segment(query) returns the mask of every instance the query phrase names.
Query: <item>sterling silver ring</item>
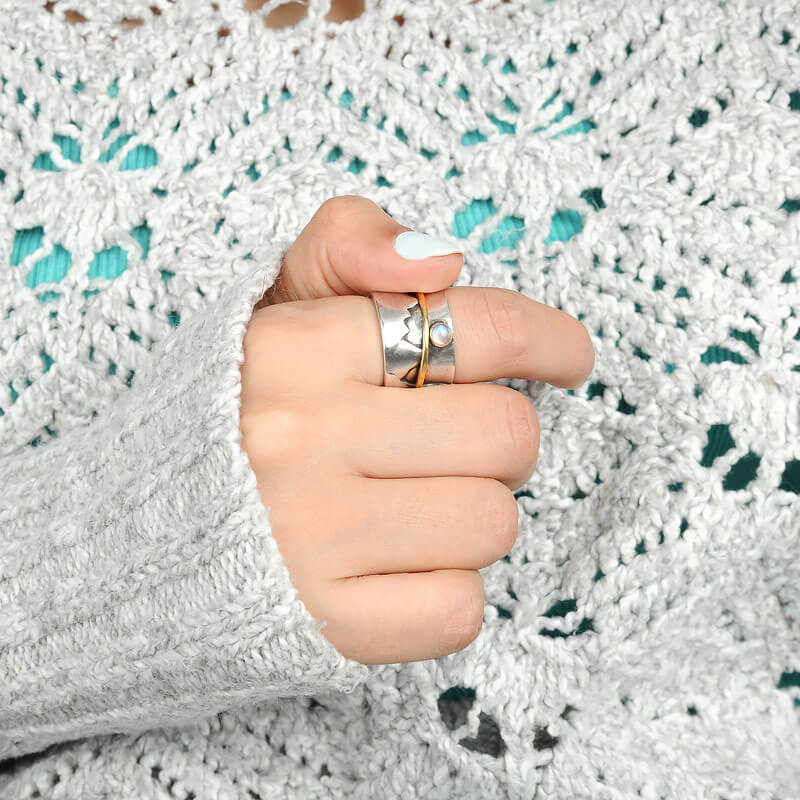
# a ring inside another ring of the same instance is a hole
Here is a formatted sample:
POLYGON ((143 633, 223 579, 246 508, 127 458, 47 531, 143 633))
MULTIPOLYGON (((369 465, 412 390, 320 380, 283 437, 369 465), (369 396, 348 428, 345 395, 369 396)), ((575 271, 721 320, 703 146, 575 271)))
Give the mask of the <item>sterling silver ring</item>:
POLYGON ((372 292, 371 296, 376 309, 381 331, 383 358, 383 386, 417 388, 422 386, 453 383, 455 374, 455 336, 453 322, 446 296, 446 289, 433 293, 418 293, 414 295, 406 293, 372 292))

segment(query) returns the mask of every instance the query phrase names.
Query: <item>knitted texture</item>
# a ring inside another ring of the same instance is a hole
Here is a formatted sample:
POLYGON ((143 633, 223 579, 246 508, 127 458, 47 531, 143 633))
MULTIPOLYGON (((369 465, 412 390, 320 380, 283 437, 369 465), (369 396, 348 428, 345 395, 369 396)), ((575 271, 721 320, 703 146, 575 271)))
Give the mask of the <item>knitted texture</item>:
POLYGON ((800 798, 800 413, 800 4, 786 0, 653 0, 369 1, 362 17, 339 25, 324 21, 328 2, 315 0, 298 26, 272 31, 239 0, 199 2, 74 0, 37 5, 7 0, 0 28, 0 199, 0 627, 0 759, 0 797, 5 798, 576 798, 800 798), (326 197, 348 193, 370 196, 405 226, 460 241, 467 255, 458 283, 509 287, 578 317, 593 337, 597 363, 588 382, 573 391, 516 379, 501 381, 530 396, 539 417, 542 443, 535 475, 518 493, 520 534, 510 555, 482 570, 486 601, 483 630, 468 648, 441 659, 365 667, 338 656, 296 596, 269 528, 237 430, 241 344, 249 311, 277 274, 280 255, 326 197), (85 21, 68 25, 65 10, 79 11, 85 21), (121 17, 144 20, 128 31, 121 17))
MULTIPOLYGON (((93 733, 140 730, 157 724, 176 723, 270 696, 309 694, 334 687, 348 690, 368 673, 365 666, 343 658, 321 635, 297 596, 271 533, 252 470, 238 443, 238 393, 243 333, 253 308, 281 262, 273 257, 267 266, 231 283, 207 309, 188 318, 176 335, 160 339, 138 372, 135 384, 88 426, 77 426, 36 447, 24 447, 0 460, 3 583, 1 599, 4 625, 0 633, 0 758, 42 749, 49 744, 93 733)), ((225 275, 224 262, 217 262, 220 279, 225 275)))

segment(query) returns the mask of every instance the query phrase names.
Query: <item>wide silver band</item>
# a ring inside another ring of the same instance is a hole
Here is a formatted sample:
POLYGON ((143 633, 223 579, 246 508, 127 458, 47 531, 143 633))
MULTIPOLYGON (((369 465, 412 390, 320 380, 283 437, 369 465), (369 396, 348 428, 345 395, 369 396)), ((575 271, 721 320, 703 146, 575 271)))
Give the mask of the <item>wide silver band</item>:
MULTIPOLYGON (((416 386, 422 352, 422 331, 423 317, 418 296, 404 293, 372 292, 371 296, 374 302, 380 324, 384 358, 384 385, 389 386, 414 388, 416 386)), ((455 370, 455 332, 445 290, 425 295, 428 309, 428 330, 434 332, 430 335, 428 368, 423 386, 454 382, 455 370), (435 342, 445 343, 449 337, 450 342, 440 345, 435 342), (441 323, 447 325, 449 331, 441 323)))

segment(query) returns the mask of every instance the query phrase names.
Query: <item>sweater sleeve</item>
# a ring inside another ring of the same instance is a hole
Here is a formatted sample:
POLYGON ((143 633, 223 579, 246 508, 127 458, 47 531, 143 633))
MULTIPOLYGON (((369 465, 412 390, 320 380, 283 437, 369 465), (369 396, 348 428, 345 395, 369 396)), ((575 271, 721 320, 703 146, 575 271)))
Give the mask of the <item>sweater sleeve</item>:
POLYGON ((280 553, 246 453, 240 446, 239 414, 244 333, 255 304, 273 281, 278 265, 272 263, 232 280, 219 296, 154 345, 133 386, 88 426, 72 430, 40 447, 0 456, 0 760, 38 751, 53 743, 103 733, 133 733, 158 726, 188 723, 228 708, 274 698, 336 690, 350 692, 367 677, 368 667, 342 656, 321 633, 324 621, 316 622, 298 597, 280 553))

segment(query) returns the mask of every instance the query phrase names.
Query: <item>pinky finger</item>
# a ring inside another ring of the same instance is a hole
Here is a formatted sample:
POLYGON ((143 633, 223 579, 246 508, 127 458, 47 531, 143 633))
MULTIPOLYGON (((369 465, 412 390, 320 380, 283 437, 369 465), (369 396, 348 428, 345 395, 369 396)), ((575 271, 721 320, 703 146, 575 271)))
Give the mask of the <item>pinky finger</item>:
POLYGON ((333 613, 322 633, 342 655, 365 664, 389 664, 438 658, 464 649, 479 635, 483 623, 484 595, 482 578, 477 570, 443 569, 425 572, 374 574, 336 580, 326 603, 333 613))

